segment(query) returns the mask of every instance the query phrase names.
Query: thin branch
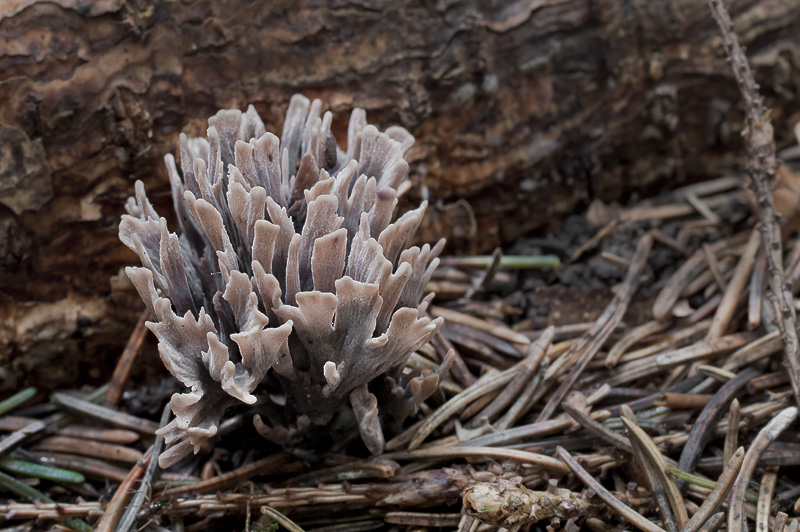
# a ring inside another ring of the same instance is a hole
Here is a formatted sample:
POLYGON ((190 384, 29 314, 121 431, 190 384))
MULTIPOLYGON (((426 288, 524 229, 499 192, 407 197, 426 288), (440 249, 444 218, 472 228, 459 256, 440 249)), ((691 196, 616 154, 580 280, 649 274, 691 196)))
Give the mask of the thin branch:
POLYGON ((113 532, 122 516, 128 496, 133 490, 135 485, 146 469, 152 457, 153 449, 152 445, 142 459, 133 466, 125 480, 120 484, 114 494, 96 528, 97 532, 113 532))
MULTIPOLYGON (((163 436, 157 436, 154 443, 152 455, 144 473, 141 483, 134 496, 124 513, 117 527, 115 532, 128 532, 133 529, 137 521, 139 513, 144 507, 145 502, 152 493, 152 486, 156 478, 158 471, 158 458, 164 447, 165 441, 163 436)), ((165 405, 162 414, 159 426, 163 427, 168 423, 171 411, 168 405, 165 405)))
POLYGON ((797 336, 795 310, 792 304, 792 295, 784 277, 781 232, 774 206, 772 190, 778 165, 773 136, 773 129, 745 55, 739 44, 728 12, 721 0, 708 0, 712 13, 720 28, 724 45, 745 105, 746 115, 745 137, 748 154, 748 170, 756 196, 759 224, 767 261, 767 269, 771 292, 770 300, 776 312, 776 322, 785 351, 785 361, 796 401, 800 404, 800 343, 797 336))
POLYGON ((109 387, 103 401, 103 406, 108 407, 114 407, 121 398, 135 361, 140 353, 148 330, 145 325, 146 321, 151 318, 149 310, 145 309, 141 314, 135 327, 119 359, 109 383, 109 387))

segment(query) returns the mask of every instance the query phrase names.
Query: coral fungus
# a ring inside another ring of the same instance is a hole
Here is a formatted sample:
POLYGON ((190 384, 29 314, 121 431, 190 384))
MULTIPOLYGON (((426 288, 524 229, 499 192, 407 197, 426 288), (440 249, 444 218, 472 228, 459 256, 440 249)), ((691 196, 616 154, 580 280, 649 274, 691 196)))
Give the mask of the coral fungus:
POLYGON ((296 442, 321 425, 332 431, 357 428, 370 452, 381 453, 384 443, 383 427, 388 423, 397 427, 434 391, 449 359, 435 372, 424 374, 404 368, 411 353, 426 343, 442 323, 425 315, 430 297, 422 297, 443 245, 408 247, 422 218, 425 203, 392 222, 400 185, 407 180, 408 164, 404 157, 415 141, 405 129, 393 126, 382 132, 367 123, 365 111, 356 108, 350 117, 346 152, 339 148, 331 131, 332 113, 321 115, 321 103, 296 94, 291 100, 280 139, 268 131, 252 106, 245 112, 224 109, 208 120, 208 139, 180 137, 180 175, 172 154, 165 157, 180 234, 170 233, 165 219, 158 216, 138 181, 120 225, 120 239, 140 256, 143 266, 125 270, 155 319, 147 325, 158 338, 160 355, 168 370, 190 390, 173 396, 170 404, 176 418, 160 430, 168 446, 158 462, 165 468, 177 462, 216 433, 227 408, 240 404, 253 405, 255 427, 265 438, 280 444, 296 442))

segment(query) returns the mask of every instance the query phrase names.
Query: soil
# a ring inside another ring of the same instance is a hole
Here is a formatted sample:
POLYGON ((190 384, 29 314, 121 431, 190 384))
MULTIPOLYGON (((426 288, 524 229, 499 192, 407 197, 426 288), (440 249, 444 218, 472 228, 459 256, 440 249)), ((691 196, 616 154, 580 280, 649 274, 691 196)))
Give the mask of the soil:
MULTIPOLYGON (((519 319, 528 319, 531 323, 526 328, 541 329, 550 325, 563 325, 595 321, 614 295, 614 287, 622 282, 627 270, 624 264, 607 259, 604 254, 630 260, 641 237, 649 231, 657 230, 666 237, 677 240, 685 223, 681 221, 648 220, 625 225, 609 234, 593 247, 583 252, 577 261, 570 262, 570 257, 601 230, 603 225, 613 219, 622 210, 616 205, 608 206, 596 201, 586 212, 567 217, 562 224, 543 236, 536 234, 525 235, 503 250, 506 255, 557 255, 563 264, 555 271, 541 270, 519 270, 514 274, 513 289, 507 296, 508 305, 524 310, 519 319)), ((625 316, 625 323, 630 326, 639 324, 652 319, 651 310, 652 300, 666 281, 683 261, 683 255, 675 249, 656 242, 649 254, 644 276, 625 316)), ((730 230, 748 221, 749 212, 743 203, 734 202, 720 213, 730 230)), ((668 192, 651 199, 647 203, 655 206, 676 202, 675 193, 668 192)), ((686 246, 691 252, 697 248, 700 238, 692 236, 686 246)), ((704 240, 710 242, 729 235, 720 233, 704 240)))

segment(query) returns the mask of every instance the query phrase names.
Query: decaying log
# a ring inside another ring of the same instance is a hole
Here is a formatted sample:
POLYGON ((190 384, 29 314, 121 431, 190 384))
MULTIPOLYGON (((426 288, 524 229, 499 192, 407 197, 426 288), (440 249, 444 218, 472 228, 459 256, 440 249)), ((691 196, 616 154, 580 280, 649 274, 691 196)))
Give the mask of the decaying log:
MULTIPOLYGON (((379 2, 309 2, 97 0, 6 0, 0 7, 0 321, 0 388, 14 386, 38 364, 63 359, 48 384, 72 380, 85 367, 97 367, 97 352, 117 353, 140 311, 121 279, 108 280, 135 257, 118 242, 116 225, 135 179, 143 179, 165 214, 169 190, 162 156, 175 149, 178 132, 203 135, 204 119, 220 108, 255 105, 270 130, 277 131, 291 93, 321 98, 333 112, 340 139, 351 107, 365 107, 372 122, 402 124, 416 136, 412 168, 417 194, 427 195, 432 203, 421 239, 428 241, 448 235, 452 249, 467 252, 487 249, 554 220, 597 197, 610 201, 737 169, 741 153, 739 95, 706 4, 692 0, 633 2, 618 0, 379 2)), ((800 115, 800 11, 793 2, 741 0, 728 7, 771 111, 779 148, 800 115)))

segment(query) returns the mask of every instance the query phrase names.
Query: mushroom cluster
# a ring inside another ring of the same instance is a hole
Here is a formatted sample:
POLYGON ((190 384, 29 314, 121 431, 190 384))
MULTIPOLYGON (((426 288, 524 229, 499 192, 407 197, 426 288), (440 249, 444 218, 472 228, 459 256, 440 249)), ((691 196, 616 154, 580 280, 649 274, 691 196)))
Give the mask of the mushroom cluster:
POLYGON ((163 468, 176 463, 216 433, 227 408, 253 404, 255 428, 266 438, 278 444, 296 443, 320 425, 330 430, 357 430, 371 453, 383 452, 385 425, 397 428, 435 389, 450 360, 446 359, 437 371, 425 373, 405 367, 410 355, 429 341, 442 322, 425 314, 430 297, 422 297, 444 243, 410 248, 411 240, 422 219, 425 203, 393 220, 400 190, 408 187, 406 154, 414 142, 413 136, 400 126, 381 131, 367 123, 363 109, 353 109, 348 128, 346 152, 339 148, 331 131, 332 113, 321 114, 322 102, 295 95, 290 102, 280 139, 268 131, 252 106, 245 112, 224 109, 208 120, 207 139, 180 137, 180 174, 172 154, 165 157, 180 234, 171 233, 146 196, 142 182, 137 182, 119 227, 120 240, 140 256, 142 266, 125 269, 153 317, 146 325, 158 338, 160 356, 168 370, 189 389, 173 395, 169 404, 176 417, 158 432, 165 437, 167 449, 158 460, 163 468))

